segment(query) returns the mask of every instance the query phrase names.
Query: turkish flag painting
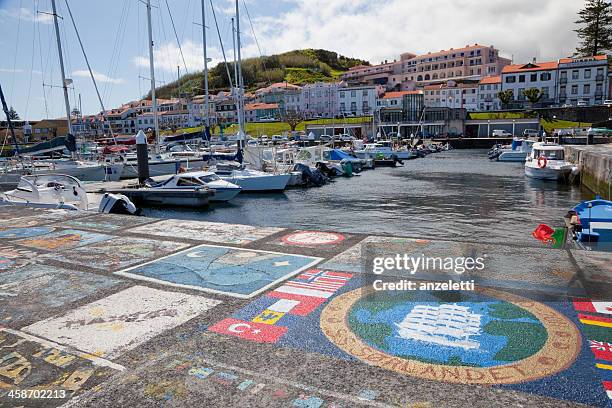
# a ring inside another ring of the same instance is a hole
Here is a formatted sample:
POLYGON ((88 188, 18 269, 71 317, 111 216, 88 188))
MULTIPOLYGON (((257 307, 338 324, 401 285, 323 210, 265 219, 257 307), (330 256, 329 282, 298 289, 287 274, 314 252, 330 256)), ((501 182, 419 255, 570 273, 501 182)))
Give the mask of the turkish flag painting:
POLYGON ((226 334, 245 339, 262 343, 275 343, 286 333, 287 329, 286 327, 277 326, 253 322, 249 322, 232 318, 227 318, 212 326, 208 329, 214 332, 222 334, 226 334))

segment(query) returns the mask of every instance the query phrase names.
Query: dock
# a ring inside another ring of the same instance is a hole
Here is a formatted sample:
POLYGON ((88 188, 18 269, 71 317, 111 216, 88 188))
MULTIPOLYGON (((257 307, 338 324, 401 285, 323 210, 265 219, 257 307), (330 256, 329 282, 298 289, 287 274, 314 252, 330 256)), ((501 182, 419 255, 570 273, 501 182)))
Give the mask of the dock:
POLYGON ((608 399, 602 382, 609 370, 612 336, 610 320, 612 269, 608 253, 542 247, 536 240, 517 245, 431 240, 413 237, 371 236, 339 231, 306 231, 285 228, 139 217, 57 210, 0 208, 0 406, 31 407, 201 406, 208 407, 447 407, 471 405, 475 407, 563 407, 606 406, 608 399), (412 276, 396 271, 380 275, 368 271, 370 257, 391 256, 396 253, 432 257, 483 257, 485 270, 465 272, 460 278, 475 281, 475 292, 373 292, 368 288, 373 279, 449 282, 449 275, 435 272, 412 276), (426 302, 433 314, 442 306, 458 309, 472 322, 465 335, 470 340, 451 343, 434 332, 427 341, 410 339, 411 330, 400 333, 395 329, 413 307, 426 302), (48 390, 51 397, 43 399, 35 390, 48 390))
POLYGON ((597 145, 569 145, 565 146, 565 154, 568 160, 579 166, 580 170, 581 183, 591 191, 605 199, 612 200, 612 143, 597 145))

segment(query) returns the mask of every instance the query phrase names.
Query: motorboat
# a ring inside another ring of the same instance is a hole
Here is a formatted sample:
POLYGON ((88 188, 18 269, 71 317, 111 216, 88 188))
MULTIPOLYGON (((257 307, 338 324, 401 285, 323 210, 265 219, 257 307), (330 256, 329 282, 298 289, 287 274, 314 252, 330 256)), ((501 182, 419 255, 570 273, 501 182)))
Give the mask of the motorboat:
POLYGON ((285 190, 292 176, 291 174, 287 173, 274 174, 247 168, 241 165, 236 165, 231 163, 225 164, 221 163, 210 169, 224 180, 241 187, 243 192, 279 192, 285 190))
POLYGON ((581 243, 586 244, 591 243, 595 244, 604 243, 608 244, 612 243, 612 201, 600 199, 602 197, 596 197, 596 199, 582 202, 569 211, 565 218, 566 224, 569 228, 574 239, 581 243))
POLYGON ((495 147, 489 154, 489 159, 504 162, 525 162, 534 145, 535 141, 526 139, 514 139, 510 147, 495 147))
POLYGON ((31 175, 22 177, 16 189, 9 191, 0 194, 0 205, 29 207, 36 208, 48 208, 89 211, 97 211, 103 213, 136 214, 140 211, 125 195, 107 193, 103 194, 87 193, 80 181, 73 176, 60 174, 50 174, 48 175, 31 175))
POLYGON ((408 160, 416 157, 412 150, 403 148, 399 149, 393 149, 392 142, 388 141, 382 141, 377 143, 368 143, 364 145, 363 149, 357 150, 354 152, 356 157, 364 159, 387 160, 395 158, 401 160, 408 160))
POLYGON ((150 179, 146 182, 146 186, 152 190, 194 190, 206 188, 211 189, 213 193, 208 200, 212 202, 225 202, 229 201, 235 197, 241 192, 242 188, 237 185, 222 179, 215 173, 207 171, 200 171, 198 172, 187 172, 174 175, 166 180, 161 182, 156 182, 150 179))
POLYGON ((532 152, 527 157, 524 168, 526 176, 536 179, 547 180, 558 180, 567 178, 571 172, 576 170, 574 165, 564 160, 564 148, 558 144, 552 143, 545 143, 539 142, 533 144, 532 152))

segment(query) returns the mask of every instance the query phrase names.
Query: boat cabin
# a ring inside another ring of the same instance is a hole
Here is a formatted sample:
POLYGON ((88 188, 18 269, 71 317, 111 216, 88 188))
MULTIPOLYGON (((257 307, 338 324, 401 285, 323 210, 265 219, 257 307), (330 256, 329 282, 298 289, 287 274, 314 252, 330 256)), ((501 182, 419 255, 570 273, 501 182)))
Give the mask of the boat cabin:
POLYGON ((535 143, 533 146, 532 153, 531 155, 533 159, 537 159, 541 157, 545 157, 548 161, 552 160, 563 161, 564 159, 564 149, 562 146, 555 144, 535 143))

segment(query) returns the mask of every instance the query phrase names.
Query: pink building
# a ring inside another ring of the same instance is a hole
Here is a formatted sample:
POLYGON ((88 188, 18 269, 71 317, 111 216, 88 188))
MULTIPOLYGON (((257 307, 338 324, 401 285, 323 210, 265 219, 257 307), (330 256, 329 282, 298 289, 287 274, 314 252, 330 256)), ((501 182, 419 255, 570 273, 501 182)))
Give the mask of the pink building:
POLYGON ((312 84, 308 84, 303 87, 301 91, 300 104, 300 111, 306 118, 321 117, 335 117, 338 113, 338 89, 346 85, 342 83, 328 83, 319 82, 312 84))

